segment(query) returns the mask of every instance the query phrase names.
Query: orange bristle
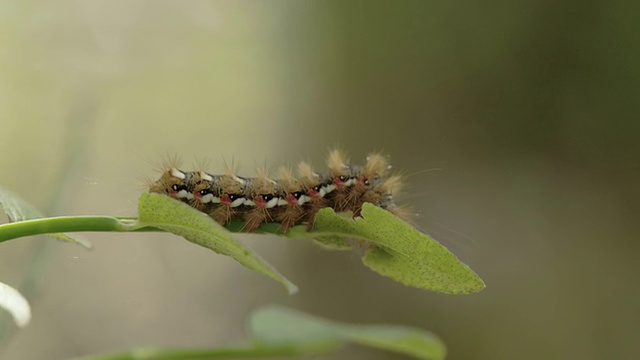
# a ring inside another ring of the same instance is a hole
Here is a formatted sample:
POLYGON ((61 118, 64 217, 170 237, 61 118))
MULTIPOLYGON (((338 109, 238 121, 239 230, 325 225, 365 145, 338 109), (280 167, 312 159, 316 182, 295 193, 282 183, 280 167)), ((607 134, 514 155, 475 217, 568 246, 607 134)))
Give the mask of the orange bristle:
POLYGON ((415 225, 416 218, 418 217, 418 213, 412 207, 404 206, 393 205, 385 208, 390 212, 399 218, 408 223, 415 225))
POLYGON ((165 194, 171 197, 176 198, 177 192, 172 189, 172 185, 182 185, 186 177, 185 173, 181 171, 174 167, 167 169, 163 171, 159 179, 153 182, 149 187, 149 192, 165 194))
POLYGON ((265 195, 273 197, 275 196, 276 182, 268 177, 266 169, 261 169, 256 177, 248 180, 245 193, 247 199, 252 201, 254 205, 244 213, 245 229, 247 232, 251 232, 258 228, 262 223, 273 220, 268 207, 268 201, 264 197, 265 195))
POLYGON ((281 223, 280 231, 285 232, 304 218, 305 212, 304 208, 297 203, 298 199, 293 194, 302 191, 302 184, 295 177, 291 168, 289 167, 281 167, 279 173, 279 181, 278 181, 281 191, 281 195, 286 201, 286 205, 280 206, 275 210, 275 218, 277 222, 281 223))
POLYGON ((251 196, 266 194, 270 194, 274 192, 277 183, 273 180, 268 177, 267 172, 263 169, 261 169, 256 177, 252 178, 247 189, 247 193, 251 196))
POLYGON ((252 232, 256 230, 260 225, 270 219, 270 216, 266 208, 260 207, 255 207, 255 208, 245 213, 243 218, 245 222, 244 230, 247 232, 252 232))
POLYGON ((383 193, 389 193, 396 194, 400 193, 404 185, 402 176, 398 175, 393 175, 386 179, 379 185, 376 187, 376 191, 383 193))
MULTIPOLYGON (((220 192, 221 196, 238 195, 243 194, 244 190, 245 181, 235 175, 231 168, 225 164, 225 175, 220 176, 219 183, 220 192)), ((229 204, 225 203, 221 203, 209 211, 209 215, 222 225, 224 225, 237 215, 239 211, 238 207, 233 207, 229 204)))
POLYGON ((193 174, 187 186, 192 192, 194 196, 189 202, 191 206, 201 211, 203 211, 209 207, 209 204, 204 204, 200 201, 201 197, 197 194, 202 190, 207 189, 211 187, 211 183, 207 179, 211 177, 203 171, 197 171, 193 173, 193 174))
POLYGON ((331 151, 328 157, 327 162, 327 166, 332 177, 336 177, 342 175, 348 175, 348 168, 347 161, 348 161, 341 151, 336 149, 331 151))
POLYGON ((221 193, 228 194, 239 194, 243 190, 243 186, 245 182, 244 180, 239 178, 234 174, 224 174, 220 179, 220 183, 221 193))
POLYGON ((153 169, 161 174, 160 179, 149 181, 148 192, 167 194, 172 197, 176 197, 172 194, 171 185, 180 184, 182 179, 174 177, 173 175, 178 169, 181 162, 179 158, 176 154, 168 154, 163 157, 162 162, 153 169))
POLYGON ((298 179, 304 189, 307 190, 312 188, 320 183, 320 178, 319 174, 315 173, 312 168, 308 163, 304 162, 300 162, 298 165, 298 179))
POLYGON ((281 167, 279 170, 279 178, 278 183, 282 189, 284 193, 290 193, 301 190, 301 185, 299 181, 295 177, 291 168, 289 167, 281 167))
POLYGON ((366 164, 363 167, 362 173, 364 177, 368 179, 372 179, 377 176, 382 177, 386 174, 389 169, 389 163, 387 158, 381 154, 377 153, 373 153, 368 156, 366 164))
POLYGON ((168 170, 173 168, 177 168, 181 167, 182 161, 178 155, 174 153, 168 153, 161 157, 161 164, 154 166, 154 170, 158 172, 163 173, 168 170))

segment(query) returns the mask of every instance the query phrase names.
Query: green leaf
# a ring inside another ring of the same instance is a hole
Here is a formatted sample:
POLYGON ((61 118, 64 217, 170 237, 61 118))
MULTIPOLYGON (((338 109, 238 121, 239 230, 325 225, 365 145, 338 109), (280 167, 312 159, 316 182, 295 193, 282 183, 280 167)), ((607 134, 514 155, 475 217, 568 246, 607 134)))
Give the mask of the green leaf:
POLYGON ((436 360, 445 358, 446 348, 442 341, 431 333, 421 329, 403 326, 381 325, 352 325, 323 319, 293 310, 276 306, 268 306, 253 313, 250 320, 250 334, 252 343, 244 346, 204 349, 173 349, 141 348, 118 354, 96 355, 74 359, 76 360, 173 360, 231 358, 265 358, 291 356, 308 357, 335 352, 347 343, 353 343, 380 349, 388 350, 422 359, 436 360))
MULTIPOLYGON (((269 233, 296 239, 312 239, 326 250, 351 250, 354 246, 353 238, 366 241, 371 244, 362 259, 365 265, 382 275, 409 286, 450 294, 466 294, 479 292, 485 287, 484 283, 471 269, 435 240, 417 230, 391 213, 374 205, 365 203, 360 217, 354 218, 335 213, 331 208, 321 209, 316 216, 312 232, 307 231, 306 225, 292 227, 285 233, 279 232, 279 224, 264 224, 258 229, 257 233, 269 233)), ((242 231, 243 225, 241 221, 234 221, 226 227, 232 231, 237 232, 242 231)))
POLYGON ((237 358, 241 359, 254 358, 293 357, 291 356, 308 357, 333 352, 337 349, 321 344, 281 345, 273 345, 256 343, 248 346, 243 346, 203 349, 185 349, 141 348, 135 349, 122 353, 98 355, 92 355, 71 359, 74 360, 191 360, 230 359, 237 358))
POLYGON ((31 316, 31 310, 28 301, 17 290, 10 286, 0 282, 0 308, 3 308, 11 314, 15 322, 18 327, 24 327, 30 322, 31 316))
MULTIPOLYGON (((312 239, 320 246, 326 250, 349 250, 353 249, 353 245, 351 244, 342 237, 331 234, 323 234, 316 232, 309 232, 306 225, 300 225, 292 227, 284 234, 280 229, 280 224, 276 223, 264 223, 254 232, 258 234, 271 234, 279 236, 285 236, 292 239, 305 240, 312 239)), ((244 232, 244 221, 237 219, 235 219, 226 224, 225 228, 232 232, 244 232)))
POLYGON ((308 343, 325 344, 337 346, 349 342, 396 352, 422 359, 443 359, 446 354, 446 348, 443 342, 433 334, 421 329, 403 326, 381 325, 353 325, 327 320, 289 309, 273 306, 259 310, 253 314, 250 323, 250 329, 255 340, 270 344, 301 344, 308 343))
POLYGON ((353 249, 353 245, 350 243, 343 237, 332 233, 326 234, 316 231, 309 232, 306 225, 302 225, 293 227, 287 231, 286 236, 293 239, 313 239, 318 245, 327 250, 349 250, 353 249))
POLYGON ((352 250, 354 247, 354 245, 345 239, 339 236, 320 236, 313 239, 318 245, 326 250, 336 250, 341 251, 352 250))
POLYGON ((365 203, 360 217, 354 220, 338 216, 330 208, 322 209, 316 216, 314 224, 314 232, 331 233, 345 237, 352 237, 368 241, 373 245, 365 252, 363 263, 374 271, 407 285, 443 293, 458 294, 474 293, 482 290, 485 286, 482 280, 466 265, 459 260, 443 246, 430 237, 418 231, 389 212, 371 204, 365 203))
MULTIPOLYGON (((9 222, 18 222, 27 220, 40 219, 45 217, 43 214, 30 204, 14 193, 4 188, 0 187, 0 205, 9 218, 9 222)), ((91 243, 83 239, 71 237, 70 235, 63 233, 52 233, 47 235, 66 242, 76 243, 86 248, 91 249, 92 247, 91 243)))
POLYGON ((156 228, 176 234, 194 243, 212 250, 217 253, 232 257, 246 267, 270 277, 284 285, 290 294, 297 292, 297 287, 266 262, 232 236, 230 232, 209 217, 205 214, 190 207, 186 204, 163 195, 151 193, 144 193, 141 197, 139 203, 139 221, 138 226, 146 226, 156 228))

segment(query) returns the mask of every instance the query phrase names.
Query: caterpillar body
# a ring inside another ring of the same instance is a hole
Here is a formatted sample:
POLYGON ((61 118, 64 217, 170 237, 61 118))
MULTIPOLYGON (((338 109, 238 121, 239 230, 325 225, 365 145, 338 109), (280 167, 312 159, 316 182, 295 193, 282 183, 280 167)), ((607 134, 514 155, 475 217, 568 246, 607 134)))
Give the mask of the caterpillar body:
POLYGON ((391 168, 386 157, 378 153, 369 155, 364 165, 352 165, 341 152, 335 150, 330 152, 327 163, 327 172, 316 173, 309 164, 303 162, 298 165, 297 174, 289 167, 280 168, 277 180, 271 179, 264 170, 255 177, 242 177, 227 169, 224 174, 215 175, 202 171, 183 171, 174 163, 164 165, 160 178, 150 183, 149 192, 161 193, 182 201, 205 213, 223 226, 233 219, 243 219, 245 232, 255 231, 262 223, 279 223, 283 232, 295 225, 306 223, 309 230, 313 227, 314 216, 321 208, 330 207, 337 212, 352 211, 354 217, 359 216, 363 203, 368 202, 387 210, 397 215, 402 215, 402 209, 394 204, 393 196, 401 188, 401 178, 397 175, 388 175, 391 168))

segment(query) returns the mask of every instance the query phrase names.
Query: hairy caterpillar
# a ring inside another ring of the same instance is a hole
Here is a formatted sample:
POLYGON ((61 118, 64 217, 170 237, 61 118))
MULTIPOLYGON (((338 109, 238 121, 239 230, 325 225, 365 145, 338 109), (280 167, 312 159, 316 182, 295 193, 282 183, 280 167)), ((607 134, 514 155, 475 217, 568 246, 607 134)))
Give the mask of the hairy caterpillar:
POLYGON ((397 215, 402 215, 402 210, 395 205, 393 196, 401 187, 401 178, 397 175, 389 175, 390 166, 386 157, 378 153, 369 155, 364 165, 352 165, 341 152, 335 150, 330 152, 327 163, 328 171, 323 173, 316 173, 310 165, 303 162, 298 165, 297 176, 290 167, 281 167, 277 181, 269 178, 266 171, 260 171, 256 177, 242 177, 227 168, 224 174, 215 175, 202 171, 184 171, 179 169, 175 161, 164 166, 160 178, 150 184, 149 191, 164 194, 187 203, 191 206, 207 214, 220 224, 224 225, 233 219, 242 219, 247 232, 255 231, 262 223, 279 223, 282 232, 297 224, 306 223, 308 228, 312 229, 314 216, 321 208, 330 207, 337 212, 352 211, 354 216, 359 216, 363 203, 368 202, 385 209, 397 215))

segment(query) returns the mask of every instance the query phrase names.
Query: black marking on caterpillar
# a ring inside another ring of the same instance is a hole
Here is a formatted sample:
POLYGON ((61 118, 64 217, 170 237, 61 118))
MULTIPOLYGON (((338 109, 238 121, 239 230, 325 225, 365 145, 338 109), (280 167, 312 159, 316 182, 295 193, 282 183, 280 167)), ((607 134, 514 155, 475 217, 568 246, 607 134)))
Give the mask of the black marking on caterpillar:
POLYGON ((400 217, 403 213, 402 209, 397 207, 393 200, 393 194, 398 192, 401 186, 401 178, 396 175, 389 176, 390 166, 386 157, 380 154, 371 154, 364 165, 352 165, 339 151, 335 150, 329 154, 327 165, 329 170, 325 173, 317 173, 306 163, 299 163, 297 177, 290 168, 280 168, 278 180, 270 179, 264 171, 260 171, 257 177, 240 177, 228 168, 223 175, 215 175, 202 171, 181 171, 176 164, 169 164, 163 168, 160 178, 148 186, 150 192, 161 193, 182 201, 207 214, 223 226, 233 219, 242 219, 245 225, 244 230, 248 232, 254 231, 263 223, 279 223, 283 232, 296 224, 307 223, 308 229, 312 228, 315 215, 321 208, 330 207, 337 212, 352 211, 354 217, 360 215, 362 204, 367 202, 388 210, 400 217))

